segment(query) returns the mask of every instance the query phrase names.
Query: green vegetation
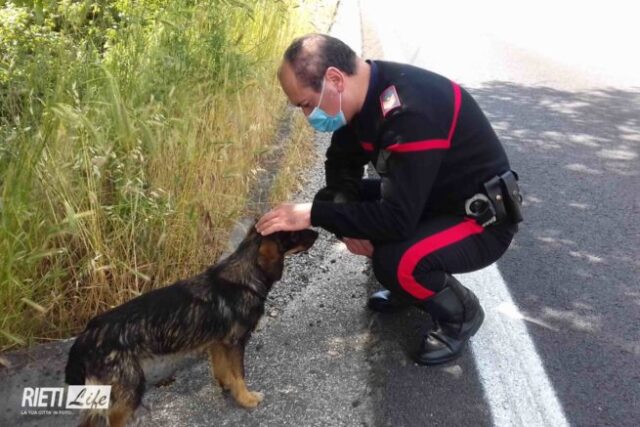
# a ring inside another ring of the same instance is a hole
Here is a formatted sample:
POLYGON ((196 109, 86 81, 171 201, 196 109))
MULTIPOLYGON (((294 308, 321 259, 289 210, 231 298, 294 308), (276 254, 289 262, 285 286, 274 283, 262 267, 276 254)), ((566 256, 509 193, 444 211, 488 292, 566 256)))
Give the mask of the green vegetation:
POLYGON ((269 149, 284 101, 274 73, 281 54, 295 32, 309 30, 300 26, 302 9, 291 0, 41 0, 0 2, 0 350, 39 340, 70 336, 93 315, 153 288, 198 271, 218 256, 230 225, 244 208, 247 191, 261 154, 269 149))

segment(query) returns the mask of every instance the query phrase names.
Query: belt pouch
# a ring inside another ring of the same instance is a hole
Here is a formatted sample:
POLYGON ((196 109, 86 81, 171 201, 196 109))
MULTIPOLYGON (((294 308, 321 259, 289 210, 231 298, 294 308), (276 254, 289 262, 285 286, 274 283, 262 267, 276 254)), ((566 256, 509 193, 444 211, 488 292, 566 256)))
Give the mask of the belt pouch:
POLYGON ((499 176, 505 191, 503 191, 505 206, 512 223, 516 224, 523 221, 522 212, 521 213, 522 196, 518 185, 516 176, 511 170, 499 176))
POLYGON ((499 176, 495 176, 484 184, 484 187, 488 198, 489 198, 495 209, 496 217, 496 223, 501 223, 505 219, 507 215, 502 193, 503 193, 502 189, 501 180, 499 176))

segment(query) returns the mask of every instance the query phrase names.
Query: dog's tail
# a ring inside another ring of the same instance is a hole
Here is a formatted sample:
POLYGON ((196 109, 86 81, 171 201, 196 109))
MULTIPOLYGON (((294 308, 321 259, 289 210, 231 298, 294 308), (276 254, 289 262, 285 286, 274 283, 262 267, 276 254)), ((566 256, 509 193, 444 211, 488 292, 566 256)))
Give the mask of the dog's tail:
POLYGON ((65 370, 65 382, 70 385, 84 385, 86 376, 86 367, 85 360, 86 350, 83 345, 81 337, 78 337, 70 349, 69 356, 65 370))

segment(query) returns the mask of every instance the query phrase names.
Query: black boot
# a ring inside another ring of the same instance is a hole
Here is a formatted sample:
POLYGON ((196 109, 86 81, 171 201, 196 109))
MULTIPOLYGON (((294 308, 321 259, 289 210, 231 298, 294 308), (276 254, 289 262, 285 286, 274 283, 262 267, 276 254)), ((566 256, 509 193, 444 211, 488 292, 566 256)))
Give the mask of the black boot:
POLYGON ((420 308, 429 313, 434 320, 434 328, 423 338, 417 359, 417 363, 427 365, 434 365, 448 362, 458 357, 462 352, 471 336, 475 334, 484 320, 484 313, 475 294, 451 276, 447 274, 445 287, 432 297, 422 303, 420 308))
POLYGON ((377 292, 376 292, 369 297, 368 304, 369 309, 379 312, 387 313, 394 312, 413 305, 416 301, 396 294, 391 293, 389 290, 382 290, 377 292))

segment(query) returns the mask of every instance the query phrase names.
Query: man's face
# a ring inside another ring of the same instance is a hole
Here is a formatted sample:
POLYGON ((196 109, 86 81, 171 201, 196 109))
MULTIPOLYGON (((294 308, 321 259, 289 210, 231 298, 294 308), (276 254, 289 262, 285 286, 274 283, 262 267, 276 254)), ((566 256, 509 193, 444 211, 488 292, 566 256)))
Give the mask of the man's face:
MULTIPOLYGON (((284 62, 279 73, 280 83, 282 88, 289 100, 293 105, 301 108, 303 113, 308 117, 320 100, 320 92, 316 92, 310 87, 305 87, 300 84, 288 62, 284 62)), ((334 84, 325 77, 324 82, 325 86, 322 98, 322 103, 319 107, 325 111, 328 115, 334 115, 338 113, 340 109, 340 102, 339 97, 340 95, 336 89, 334 84)))

